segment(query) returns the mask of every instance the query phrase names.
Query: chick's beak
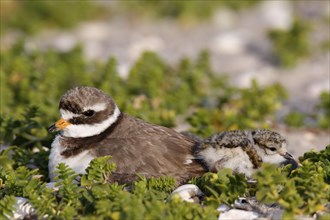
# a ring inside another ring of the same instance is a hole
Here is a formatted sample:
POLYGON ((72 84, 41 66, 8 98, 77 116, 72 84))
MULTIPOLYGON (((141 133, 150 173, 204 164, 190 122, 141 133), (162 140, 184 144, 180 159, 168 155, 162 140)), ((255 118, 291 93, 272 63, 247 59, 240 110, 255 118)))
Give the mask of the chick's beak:
POLYGON ((289 153, 287 151, 283 156, 284 158, 290 160, 290 159, 294 160, 293 156, 289 153))
POLYGON ((60 119, 55 123, 51 125, 48 129, 49 134, 50 133, 61 130, 65 129, 65 128, 71 124, 72 123, 70 123, 62 118, 60 119))
POLYGON ((286 165, 291 164, 291 166, 290 171, 291 171, 297 168, 298 166, 298 164, 290 153, 287 152, 282 155, 286 160, 281 164, 286 165))

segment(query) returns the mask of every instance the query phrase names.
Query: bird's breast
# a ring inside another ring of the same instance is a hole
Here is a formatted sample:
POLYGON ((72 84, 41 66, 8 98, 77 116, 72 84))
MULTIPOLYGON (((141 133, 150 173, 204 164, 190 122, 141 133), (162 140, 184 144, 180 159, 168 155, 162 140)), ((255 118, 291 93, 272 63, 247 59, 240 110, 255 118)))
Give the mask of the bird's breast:
POLYGON ((71 156, 69 157, 65 157, 60 154, 65 150, 65 146, 62 146, 60 140, 60 135, 58 135, 54 140, 51 146, 51 150, 49 158, 49 162, 48 166, 49 170, 49 174, 51 181, 54 181, 56 174, 55 172, 57 167, 59 163, 64 163, 75 171, 75 173, 83 174, 85 173, 85 169, 88 167, 91 160, 94 159, 94 155, 93 157, 88 150, 83 151, 76 155, 71 156))

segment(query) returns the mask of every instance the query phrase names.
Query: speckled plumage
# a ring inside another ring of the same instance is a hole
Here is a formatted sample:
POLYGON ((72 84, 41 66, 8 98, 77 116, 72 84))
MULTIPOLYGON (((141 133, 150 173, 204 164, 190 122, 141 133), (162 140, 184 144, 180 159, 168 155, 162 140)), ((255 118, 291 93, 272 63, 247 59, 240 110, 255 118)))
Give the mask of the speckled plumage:
POLYGON ((276 132, 270 130, 264 129, 254 129, 256 130, 252 130, 251 132, 254 142, 261 146, 263 146, 266 148, 270 148, 268 149, 275 148, 276 150, 280 150, 283 144, 286 144, 286 139, 276 132))
POLYGON ((211 146, 212 147, 219 149, 220 148, 235 148, 239 147, 240 148, 245 152, 246 152, 250 159, 252 163, 254 168, 257 168, 261 166, 262 159, 260 157, 253 146, 253 142, 249 136, 250 135, 249 131, 235 130, 231 130, 233 131, 227 131, 223 132, 213 135, 200 144, 200 149, 204 149, 211 146))
POLYGON ((287 152, 285 139, 279 134, 273 131, 265 129, 257 129, 253 130, 239 130, 227 131, 215 134, 204 140, 199 145, 195 153, 197 158, 202 159, 210 171, 214 171, 215 172, 223 168, 230 168, 238 172, 244 173, 248 176, 251 176, 254 171, 260 167, 263 162, 278 164, 287 163, 292 163, 293 167, 297 165, 291 155, 287 152))

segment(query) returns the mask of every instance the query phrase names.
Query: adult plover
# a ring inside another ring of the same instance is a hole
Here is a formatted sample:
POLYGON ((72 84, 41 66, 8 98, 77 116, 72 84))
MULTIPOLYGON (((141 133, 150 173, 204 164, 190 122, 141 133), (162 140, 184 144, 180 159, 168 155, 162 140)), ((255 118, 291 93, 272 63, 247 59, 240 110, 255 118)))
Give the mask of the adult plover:
POLYGON ((195 141, 171 129, 164 127, 148 123, 136 118, 123 113, 119 109, 112 98, 100 90, 92 87, 76 87, 66 92, 62 97, 59 106, 61 119, 49 127, 49 132, 58 131, 62 131, 55 138, 51 146, 51 151, 49 161, 49 171, 51 180, 54 180, 56 166, 61 162, 66 164, 70 167, 77 173, 84 173, 90 162, 94 158, 108 155, 112 155, 112 160, 117 166, 115 171, 110 180, 122 183, 129 182, 135 180, 138 174, 148 177, 171 176, 175 178, 178 183, 183 183, 192 177, 201 175, 205 172, 204 167, 193 157, 193 149, 196 144, 195 141))
POLYGON ((216 172, 224 168, 230 168, 236 172, 243 173, 250 178, 254 171, 258 169, 263 162, 281 165, 291 164, 292 165, 291 169, 295 169, 298 166, 291 154, 289 154, 286 148, 286 140, 279 134, 273 131, 265 129, 258 129, 252 130, 243 131, 239 130, 227 131, 213 135, 201 142, 198 146, 196 152, 196 158, 202 159, 209 171, 216 172))

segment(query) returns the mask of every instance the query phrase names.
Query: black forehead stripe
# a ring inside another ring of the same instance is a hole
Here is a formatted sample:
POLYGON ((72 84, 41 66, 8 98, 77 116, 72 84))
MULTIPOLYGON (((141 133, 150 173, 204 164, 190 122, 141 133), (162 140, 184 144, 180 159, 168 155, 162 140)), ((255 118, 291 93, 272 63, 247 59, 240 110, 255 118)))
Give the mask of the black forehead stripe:
POLYGON ((82 110, 80 106, 80 105, 75 102, 71 101, 67 101, 61 100, 60 103, 59 108, 65 110, 69 111, 76 114, 80 113, 82 110))

